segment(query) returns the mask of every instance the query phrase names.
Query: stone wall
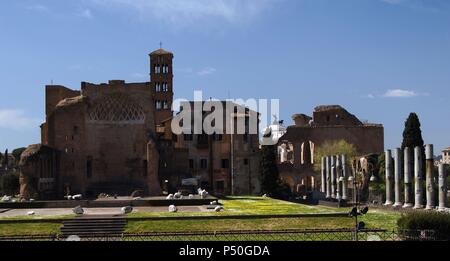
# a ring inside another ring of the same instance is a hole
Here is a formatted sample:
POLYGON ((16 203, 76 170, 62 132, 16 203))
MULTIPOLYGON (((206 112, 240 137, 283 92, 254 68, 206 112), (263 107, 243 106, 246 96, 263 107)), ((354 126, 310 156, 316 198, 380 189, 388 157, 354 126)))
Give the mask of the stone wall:
POLYGON ((58 178, 58 174, 60 173, 59 164, 59 152, 47 146, 39 144, 31 145, 22 153, 19 165, 20 169, 20 193, 24 199, 36 198, 49 199, 55 197, 55 189, 58 178))
MULTIPOLYGON (((45 144, 61 152, 59 177, 56 186, 56 192, 59 197, 67 193, 74 194, 79 193, 89 196, 95 196, 100 193, 109 193, 126 195, 137 189, 143 190, 150 194, 160 194, 158 175, 158 160, 154 161, 158 154, 158 150, 150 152, 151 163, 148 158, 148 143, 155 138, 155 131, 153 93, 148 83, 127 83, 115 80, 105 84, 82 83, 79 96, 62 99, 56 104, 54 109, 48 109, 47 122, 43 125, 47 138, 43 140, 45 144)), ((48 96, 47 108, 54 105, 54 96, 48 96)))
MULTIPOLYGON (((207 189, 211 192, 228 195, 233 193, 232 188, 232 182, 234 187, 234 194, 239 195, 245 195, 258 194, 260 191, 260 174, 259 169, 260 165, 259 142, 257 134, 237 134, 203 135, 204 141, 200 140, 202 135, 192 135, 186 136, 183 134, 177 136, 175 146, 179 148, 187 149, 189 153, 189 160, 192 164, 189 168, 189 172, 191 176, 199 179, 202 187, 207 189), (201 161, 206 161, 206 165, 202 166, 201 161), (232 181, 232 175, 235 179, 232 181)), ((223 106, 223 133, 227 133, 227 129, 231 130, 231 119, 225 110, 227 102, 223 101, 215 101, 223 106)), ((234 104, 243 115, 247 114, 247 118, 255 112, 249 111, 245 112, 245 108, 234 104)), ((171 122, 167 122, 164 128, 169 128, 171 122)), ((194 102, 189 102, 192 109, 194 109, 194 102)), ((210 113, 206 112, 202 115, 206 118, 210 113)), ((171 131, 166 131, 165 137, 168 137, 171 131)), ((187 108, 187 103, 182 103, 183 108, 187 108)), ((233 126, 236 128, 236 119, 233 126)), ((232 108, 230 114, 235 111, 232 108)))

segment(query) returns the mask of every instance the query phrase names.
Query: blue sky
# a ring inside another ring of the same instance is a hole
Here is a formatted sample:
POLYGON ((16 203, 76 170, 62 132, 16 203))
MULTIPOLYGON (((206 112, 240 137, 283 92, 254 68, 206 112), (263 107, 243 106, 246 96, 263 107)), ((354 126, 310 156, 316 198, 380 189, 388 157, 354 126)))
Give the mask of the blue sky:
POLYGON ((122 79, 132 82, 148 81, 148 52, 158 48, 161 40, 164 48, 174 52, 175 77, 174 81, 175 97, 193 98, 193 90, 204 90, 204 97, 229 98, 279 98, 281 118, 290 124, 292 113, 312 114, 314 106, 325 104, 340 104, 363 120, 385 124, 385 147, 394 148, 401 144, 404 121, 410 112, 417 112, 421 120, 425 143, 434 143, 437 150, 450 146, 450 1, 444 0, 117 0, 1 0, 0 8, 0 151, 41 142, 39 125, 44 119, 44 84, 59 84, 79 90, 81 81, 100 83, 112 79, 122 79))

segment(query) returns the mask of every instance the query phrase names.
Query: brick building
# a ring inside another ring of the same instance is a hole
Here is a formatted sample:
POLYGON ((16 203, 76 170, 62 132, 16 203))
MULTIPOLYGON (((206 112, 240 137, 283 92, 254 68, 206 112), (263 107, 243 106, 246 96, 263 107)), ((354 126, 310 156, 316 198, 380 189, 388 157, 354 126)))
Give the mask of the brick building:
MULTIPOLYGON (((230 108, 227 112, 224 108, 222 118, 222 132, 209 135, 204 133, 200 134, 194 134, 191 132, 184 132, 179 135, 173 136, 170 126, 171 120, 165 120, 166 139, 172 139, 175 143, 175 148, 182 150, 187 150, 189 163, 188 176, 196 178, 200 181, 202 187, 215 192, 215 194, 223 194, 247 195, 260 193, 260 181, 259 166, 260 162, 258 132, 257 126, 255 132, 251 132, 249 125, 253 118, 258 126, 258 118, 257 113, 244 107, 231 102, 219 101, 206 101, 208 102, 182 102, 180 114, 187 108, 191 108, 191 126, 193 126, 194 112, 195 103, 201 108, 207 103, 212 107, 230 108), (238 131, 238 124, 241 119, 245 128, 240 134, 238 131)), ((202 111, 202 120, 212 113, 211 112, 202 111)), ((172 180, 171 184, 176 184, 180 181, 172 180)), ((181 177, 172 176, 173 180, 181 177)))
POLYGON ((171 189, 176 190, 181 184, 183 179, 198 178, 201 185, 213 192, 231 194, 231 180, 236 181, 235 194, 249 194, 258 188, 256 171, 248 169, 256 169, 259 164, 257 157, 257 138, 244 135, 233 137, 235 151, 230 149, 231 138, 224 134, 220 140, 215 136, 193 136, 192 141, 183 140, 184 135, 178 136, 172 134, 170 128, 165 128, 165 124, 169 123, 172 116, 173 88, 173 53, 160 49, 150 53, 150 82, 128 83, 121 80, 112 80, 107 83, 97 84, 82 82, 80 90, 73 90, 63 86, 55 85, 46 85, 46 121, 41 126, 41 144, 32 145, 23 153, 20 164, 21 168, 21 194, 26 198, 61 198, 65 195, 80 193, 88 197, 95 197, 101 193, 129 195, 136 190, 142 190, 147 195, 161 195, 167 180, 171 189), (235 152, 233 161, 230 156, 231 151, 235 152), (256 176, 249 178, 250 172, 256 176))

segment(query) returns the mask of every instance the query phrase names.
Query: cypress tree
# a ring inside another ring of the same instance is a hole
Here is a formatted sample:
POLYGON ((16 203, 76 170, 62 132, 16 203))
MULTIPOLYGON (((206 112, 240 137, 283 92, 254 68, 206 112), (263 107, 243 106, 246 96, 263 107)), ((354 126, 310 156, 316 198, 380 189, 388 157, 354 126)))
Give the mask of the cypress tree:
POLYGON ((422 163, 425 167, 425 158, 424 141, 422 137, 421 124, 419 118, 417 114, 413 112, 414 113, 410 113, 410 114, 405 123, 405 127, 403 133, 403 141, 401 146, 402 150, 407 146, 410 150, 410 169, 414 169, 414 153, 415 147, 419 146, 421 149, 422 158, 423 162, 422 163))
POLYGON ((6 169, 8 168, 8 149, 6 149, 4 155, 4 160, 3 162, 6 169))
POLYGON ((261 188, 263 193, 267 194, 272 195, 277 192, 279 184, 279 174, 277 166, 277 158, 276 154, 277 147, 274 145, 270 145, 266 146, 262 146, 261 151, 262 155, 261 160, 261 175, 262 173, 261 182, 261 188))
POLYGON ((422 139, 421 125, 418 117, 416 113, 410 113, 409 117, 408 118, 405 123, 405 128, 403 132, 403 137, 402 148, 403 150, 405 147, 409 147, 413 151, 415 147, 419 146, 423 148, 424 144, 423 137, 422 139))

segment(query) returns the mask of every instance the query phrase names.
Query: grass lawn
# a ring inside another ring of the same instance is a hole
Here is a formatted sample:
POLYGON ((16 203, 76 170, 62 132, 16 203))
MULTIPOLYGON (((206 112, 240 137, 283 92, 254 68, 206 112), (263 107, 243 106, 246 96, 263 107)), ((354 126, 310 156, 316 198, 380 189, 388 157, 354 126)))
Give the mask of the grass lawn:
POLYGON ((60 223, 28 223, 24 224, 20 223, 13 224, 0 224, 0 236, 23 235, 33 235, 44 234, 42 235, 51 234, 56 234, 60 233, 60 229, 61 225, 60 223))
MULTIPOLYGON (((208 231, 213 230, 217 231, 230 230, 266 230, 289 229, 307 229, 320 228, 324 229, 345 228, 354 228, 354 220, 347 217, 309 217, 305 218, 276 218, 254 219, 194 220, 143 221, 129 221, 125 232, 137 233, 142 232, 160 232, 167 231, 171 232, 186 231, 208 231)), ((293 203, 269 198, 253 197, 230 197, 219 202, 223 204, 225 211, 218 213, 144 213, 133 213, 128 216, 133 217, 160 216, 177 216, 226 215, 274 214, 294 214, 348 212, 351 208, 335 208, 323 206, 312 206, 293 203)), ((367 228, 375 228, 392 229, 396 228, 397 219, 401 216, 399 213, 376 210, 370 210, 366 216, 360 218, 360 220, 365 222, 367 228)))
MULTIPOLYGON (((304 218, 275 218, 253 219, 231 219, 213 220, 209 219, 191 220, 176 220, 136 221, 128 221, 126 232, 134 233, 149 232, 176 232, 199 231, 217 231, 240 230, 272 230, 295 229, 329 229, 352 228, 355 226, 354 219, 347 217, 308 217, 304 218)), ((397 227, 396 223, 401 214, 393 213, 374 212, 358 219, 366 223, 366 228, 379 228, 391 230, 397 227)))
POLYGON ((201 231, 218 231, 241 230, 274 230, 293 229, 316 228, 334 228, 351 227, 352 223, 352 219, 348 218, 321 218, 280 218, 258 219, 233 219, 211 220, 206 219, 202 220, 179 220, 157 221, 129 221, 126 228, 126 232, 134 233, 147 232, 178 232, 201 231))
MULTIPOLYGON (((170 220, 136 221, 129 220, 126 228, 126 232, 134 233, 151 232, 207 231, 242 230, 271 230, 294 229, 310 229, 319 228, 323 229, 354 228, 354 220, 348 217, 304 217, 302 218, 284 218, 224 219, 216 220, 210 219, 188 220, 170 220)), ((348 212, 351 208, 335 208, 323 206, 311 206, 282 201, 269 198, 253 197, 231 197, 220 201, 226 210, 222 212, 172 213, 167 212, 157 213, 132 213, 127 216, 132 217, 144 217, 187 216, 205 216, 244 215, 263 214, 267 215, 286 214, 295 214, 348 212)), ((59 233, 60 224, 54 223, 34 223, 30 224, 0 224, 0 235, 15 235, 46 234, 59 233)), ((397 227, 396 222, 401 215, 400 213, 371 209, 368 214, 359 219, 365 222, 367 228, 374 228, 393 229, 397 227)), ((18 218, 25 219, 38 219, 43 217, 36 217, 24 216, 18 218)), ((67 216, 55 216, 51 218, 71 218, 73 215, 67 216)))
POLYGON ((220 200, 224 207, 226 213, 231 214, 295 214, 322 213, 345 212, 346 210, 335 208, 323 206, 313 206, 300 204, 279 200, 269 198, 255 197, 229 197, 224 200, 220 200))
POLYGON ((225 210, 221 212, 195 212, 185 213, 181 212, 173 213, 165 212, 155 213, 157 212, 149 213, 144 213, 140 212, 128 214, 129 217, 154 217, 177 216, 204 216, 239 215, 258 215, 294 214, 332 213, 339 212, 347 212, 347 209, 342 209, 323 206, 313 206, 305 205, 284 201, 268 198, 247 196, 245 197, 229 197, 218 201, 223 205, 225 210))

